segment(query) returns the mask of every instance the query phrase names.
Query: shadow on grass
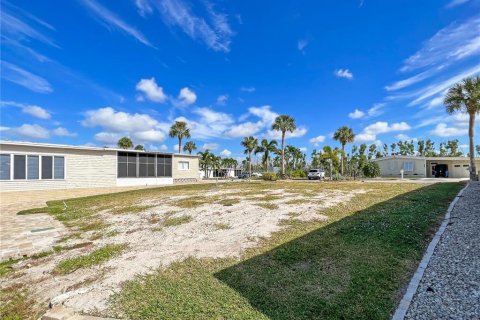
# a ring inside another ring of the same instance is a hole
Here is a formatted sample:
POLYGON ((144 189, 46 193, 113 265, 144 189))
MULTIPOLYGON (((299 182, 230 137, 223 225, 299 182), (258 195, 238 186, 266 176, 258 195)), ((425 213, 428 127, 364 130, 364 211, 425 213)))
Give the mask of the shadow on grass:
POLYGON ((389 319, 422 255, 427 244, 442 218, 449 203, 463 186, 452 182, 427 186, 368 207, 338 221, 317 229, 295 239, 215 273, 215 277, 247 299, 251 306, 271 319, 389 319))

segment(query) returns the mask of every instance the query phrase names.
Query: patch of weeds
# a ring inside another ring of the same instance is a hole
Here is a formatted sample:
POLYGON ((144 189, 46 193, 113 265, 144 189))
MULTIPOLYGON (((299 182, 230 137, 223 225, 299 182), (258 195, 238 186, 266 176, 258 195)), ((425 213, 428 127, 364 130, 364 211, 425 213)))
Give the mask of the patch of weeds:
POLYGON ((124 214, 139 213, 147 210, 156 206, 152 205, 133 205, 131 206, 121 206, 113 208, 109 211, 113 214, 124 214))
POLYGON ((110 267, 107 267, 103 268, 97 272, 92 276, 86 278, 82 281, 68 287, 67 286, 66 292, 67 292, 78 289, 78 288, 87 286, 102 279, 107 273, 113 270, 114 269, 110 267))
POLYGON ((182 199, 172 203, 175 206, 182 208, 192 208, 200 206, 208 202, 206 199, 206 197, 189 197, 191 198, 182 199))
POLYGON ((289 212, 288 215, 289 216, 293 218, 296 217, 300 216, 300 213, 294 212, 289 212))
POLYGON ((17 211, 17 215, 25 215, 34 214, 45 213, 49 213, 49 208, 47 207, 43 207, 41 208, 34 208, 30 209, 22 210, 18 212, 17 211))
POLYGON ((311 202, 311 200, 307 199, 292 199, 286 202, 285 203, 285 204, 290 205, 298 204, 302 204, 311 202))
POLYGON ((276 204, 272 203, 257 203, 254 205, 256 205, 263 208, 267 209, 272 210, 278 209, 280 207, 276 204))
POLYGON ((119 231, 117 230, 113 230, 108 232, 105 234, 106 239, 108 237, 112 237, 118 235, 119 233, 119 231))
POLYGON ((81 222, 79 226, 79 230, 84 232, 98 230, 102 229, 108 226, 107 224, 100 220, 95 220, 91 222, 81 222))
POLYGON ((97 249, 86 255, 76 257, 72 258, 66 259, 60 262, 54 270, 54 273, 63 275, 71 273, 81 268, 87 268, 92 266, 101 264, 116 256, 120 255, 126 248, 126 244, 109 244, 97 249))
POLYGON ((57 243, 61 243, 66 242, 71 239, 81 239, 81 234, 80 232, 76 232, 69 235, 63 237, 58 240, 57 243))
POLYGON ((100 232, 96 232, 92 234, 88 239, 92 241, 100 239, 104 236, 104 234, 100 232))
POLYGON ((2 288, 0 294, 0 314, 2 319, 15 320, 34 319, 38 319, 41 313, 40 310, 35 310, 34 307, 35 304, 28 291, 22 284, 17 284, 6 288, 2 288))
POLYGON ((12 266, 14 264, 21 260, 22 259, 11 259, 7 260, 0 262, 0 278, 2 278, 9 274, 9 273, 13 271, 12 266))
POLYGON ((163 230, 165 228, 161 227, 155 227, 150 230, 154 232, 159 232, 163 230))
POLYGON ((184 215, 184 216, 168 218, 164 221, 163 225, 166 227, 176 226, 179 225, 187 223, 191 221, 192 221, 192 217, 187 215, 184 215))
POLYGON ((282 199, 282 197, 281 196, 273 195, 269 195, 265 196, 264 196, 260 198, 258 198, 262 201, 268 202, 270 201, 274 201, 282 199))
POLYGON ((56 252, 53 251, 55 250, 46 250, 48 251, 44 251, 31 255, 30 259, 31 258, 35 260, 43 258, 48 256, 56 252))
POLYGON ((159 216, 155 214, 152 214, 147 217, 146 218, 147 221, 151 224, 156 224, 160 222, 161 220, 159 216))
POLYGON ((240 199, 236 198, 232 199, 225 199, 218 201, 218 205, 219 204, 226 206, 229 206, 240 203, 240 199))
POLYGON ((279 223, 280 226, 297 226, 303 223, 305 223, 301 220, 297 219, 281 219, 279 223))
POLYGON ((215 224, 214 225, 215 229, 218 230, 224 230, 231 229, 231 226, 227 224, 223 223, 217 223, 215 224))

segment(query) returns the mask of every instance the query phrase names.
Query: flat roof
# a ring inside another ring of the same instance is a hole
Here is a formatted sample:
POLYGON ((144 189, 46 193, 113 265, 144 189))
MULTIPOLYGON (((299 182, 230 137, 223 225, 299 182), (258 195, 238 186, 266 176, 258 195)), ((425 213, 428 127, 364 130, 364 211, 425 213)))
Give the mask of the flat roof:
POLYGON ((22 146, 37 147, 49 148, 68 149, 81 150, 104 151, 131 152, 141 152, 161 154, 167 154, 177 156, 198 157, 198 155, 195 155, 176 153, 157 151, 150 151, 129 149, 113 148, 103 147, 81 146, 68 145, 62 144, 42 143, 22 141, 0 140, 0 145, 22 146))
MULTIPOLYGON (((416 160, 414 159, 432 161, 437 160, 441 161, 452 160, 462 161, 467 160, 469 161, 469 157, 465 156, 455 157, 433 157, 417 156, 397 155, 393 155, 389 156, 372 159, 374 161, 386 160, 393 159, 411 159, 416 160)), ((480 159, 476 159, 476 161, 479 161, 480 159)))

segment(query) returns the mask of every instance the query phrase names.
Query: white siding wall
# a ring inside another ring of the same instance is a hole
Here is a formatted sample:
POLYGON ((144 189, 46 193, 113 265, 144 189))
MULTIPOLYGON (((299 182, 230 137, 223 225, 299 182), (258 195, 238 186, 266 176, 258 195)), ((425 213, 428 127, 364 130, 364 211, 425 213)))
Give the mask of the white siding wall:
POLYGON ((0 153, 16 154, 49 155, 65 156, 65 180, 20 180, 0 181, 0 191, 14 191, 31 190, 54 189, 97 187, 108 187, 116 185, 116 152, 107 150, 105 151, 68 149, 33 146, 11 145, 0 145, 0 153))
POLYGON ((174 181, 191 180, 197 180, 200 178, 199 165, 199 159, 197 156, 193 156, 176 154, 173 156, 172 167, 172 172, 174 181), (189 162, 189 170, 179 170, 179 162, 185 161, 189 162))
POLYGON ((376 161, 380 168, 381 176, 400 176, 400 169, 404 168, 405 162, 409 162, 413 164, 413 171, 404 171, 404 176, 418 176, 425 177, 426 173, 425 166, 425 159, 405 158, 387 158, 383 159, 379 157, 376 161))

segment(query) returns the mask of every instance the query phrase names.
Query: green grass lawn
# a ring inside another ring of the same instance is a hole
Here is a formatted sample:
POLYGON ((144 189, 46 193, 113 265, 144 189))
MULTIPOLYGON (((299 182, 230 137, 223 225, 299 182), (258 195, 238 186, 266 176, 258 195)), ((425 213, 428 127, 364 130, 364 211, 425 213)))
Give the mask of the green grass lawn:
POLYGON ((327 222, 294 223, 286 230, 279 232, 256 248, 249 250, 239 259, 192 259, 174 264, 153 274, 140 276, 136 279, 125 283, 123 290, 111 298, 112 310, 131 319, 362 319, 389 319, 439 222, 445 213, 449 203, 463 186, 455 183, 424 186, 405 184, 362 185, 349 183, 337 184, 318 184, 322 187, 352 188, 359 187, 376 189, 373 193, 357 196, 353 202, 328 209, 323 213, 330 218, 327 222))
MULTIPOLYGON (((180 218, 170 217, 156 228, 166 228, 188 222, 190 209, 211 203, 224 204, 227 211, 229 202, 250 201, 273 211, 277 210, 274 199, 254 197, 280 188, 288 193, 309 197, 320 191, 368 189, 368 193, 356 195, 353 200, 326 209, 319 206, 318 213, 327 216, 329 220, 305 222, 295 218, 299 213, 291 211, 290 220, 283 220, 284 229, 261 241, 257 247, 245 251, 240 258, 216 259, 188 259, 125 282, 121 291, 112 296, 109 303, 112 315, 135 319, 388 319, 395 308, 430 239, 451 201, 463 185, 458 183, 447 183, 431 185, 411 184, 344 182, 327 182, 311 183, 306 181, 286 182, 272 182, 232 183, 221 185, 192 185, 142 190, 67 200, 49 202, 47 208, 29 210, 22 213, 48 212, 72 229, 72 236, 82 238, 83 232, 92 231, 101 238, 105 224, 98 213, 107 210, 114 214, 134 213, 148 207, 146 200, 168 201, 175 196, 189 196, 174 202, 183 214, 180 218), (220 196, 203 196, 219 188, 235 190, 235 199, 227 200, 220 196)), ((122 246, 103 250, 60 262, 56 272, 63 273, 100 263, 128 247, 122 246)), ((217 225, 216 229, 229 229, 229 225, 217 225)))

